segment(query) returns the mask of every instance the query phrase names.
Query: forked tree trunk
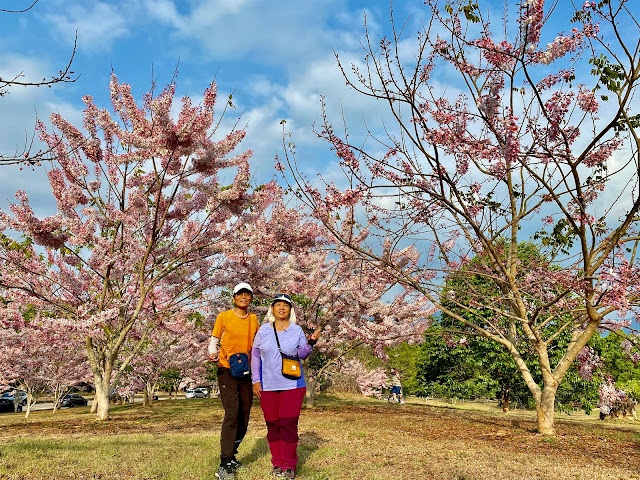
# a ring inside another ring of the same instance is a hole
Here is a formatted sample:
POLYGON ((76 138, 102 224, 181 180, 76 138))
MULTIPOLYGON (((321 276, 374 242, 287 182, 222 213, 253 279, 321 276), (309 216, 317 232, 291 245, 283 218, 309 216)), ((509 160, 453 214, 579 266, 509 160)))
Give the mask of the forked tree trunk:
POLYGON ((146 382, 145 385, 144 396, 143 405, 148 406, 152 405, 153 403, 153 399, 156 388, 156 384, 154 383, 146 382))

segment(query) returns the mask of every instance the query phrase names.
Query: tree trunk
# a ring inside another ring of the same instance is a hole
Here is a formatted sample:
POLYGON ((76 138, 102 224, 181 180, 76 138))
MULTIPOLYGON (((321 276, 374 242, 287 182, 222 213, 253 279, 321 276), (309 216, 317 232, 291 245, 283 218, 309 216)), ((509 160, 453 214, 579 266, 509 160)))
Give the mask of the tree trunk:
POLYGON ((312 373, 309 368, 308 364, 309 358, 303 361, 303 370, 305 378, 305 383, 307 386, 306 392, 305 394, 308 407, 309 406, 315 406, 315 389, 317 382, 317 376, 315 376, 315 380, 313 382, 311 381, 312 373))
MULTIPOLYGON (((34 397, 33 393, 30 392, 28 388, 26 388, 27 396, 26 410, 25 414, 25 418, 29 418, 31 410, 33 406, 36 402, 36 398, 34 397)), ((17 398, 17 393, 16 391, 16 396, 13 398, 17 398)), ((15 401, 14 399, 14 403, 15 405, 15 401)))
POLYGON ((309 387, 307 391, 307 405, 311 406, 315 406, 315 402, 316 396, 317 385, 319 381, 319 377, 315 377, 313 380, 309 382, 309 387))
POLYGON ((156 387, 155 383, 146 382, 145 385, 144 398, 143 405, 148 406, 152 405, 153 403, 153 398, 155 391, 156 387))
POLYGON ((537 423, 538 427, 538 434, 553 436, 556 434, 554 423, 554 408, 556 389, 545 386, 540 395, 536 400, 537 423))
POLYGON ((94 375, 95 379, 95 387, 96 389, 91 411, 96 414, 99 420, 105 420, 109 419, 110 404, 109 403, 109 382, 97 375, 94 375))

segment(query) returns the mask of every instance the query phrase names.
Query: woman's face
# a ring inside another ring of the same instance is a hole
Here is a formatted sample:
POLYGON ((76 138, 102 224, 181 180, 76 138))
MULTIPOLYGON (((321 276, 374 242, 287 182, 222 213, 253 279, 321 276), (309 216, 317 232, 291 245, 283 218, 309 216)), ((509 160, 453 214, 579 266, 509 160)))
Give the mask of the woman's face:
POLYGON ((288 320, 290 313, 291 307, 287 302, 281 301, 276 301, 273 306, 273 311, 275 318, 281 321, 288 320))

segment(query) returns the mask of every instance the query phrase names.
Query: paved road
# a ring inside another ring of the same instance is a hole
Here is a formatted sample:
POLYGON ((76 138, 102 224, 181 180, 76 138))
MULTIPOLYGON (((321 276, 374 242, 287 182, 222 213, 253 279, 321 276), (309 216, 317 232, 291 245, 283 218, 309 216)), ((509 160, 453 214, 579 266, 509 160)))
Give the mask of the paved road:
MULTIPOLYGON (((53 408, 53 402, 37 402, 34 406, 33 404, 31 411, 46 410, 52 410, 53 408)), ((92 399, 88 399, 88 406, 90 407, 92 403, 92 399)), ((70 408, 74 408, 72 407, 64 407, 64 409, 70 408)), ((25 408, 24 406, 23 409, 25 408)))
MULTIPOLYGON (((32 406, 31 411, 48 410, 53 410, 53 402, 38 402, 32 406)), ((165 396, 161 396, 156 401, 168 399, 169 398, 165 396)), ((88 406, 91 407, 92 403, 92 399, 88 397, 88 406)), ((136 398, 136 403, 142 403, 142 398, 136 398)), ((73 408, 75 407, 65 407, 62 409, 73 408)), ((184 396, 180 396, 177 398, 184 398, 184 396)), ((23 410, 27 407, 23 407, 23 410)))

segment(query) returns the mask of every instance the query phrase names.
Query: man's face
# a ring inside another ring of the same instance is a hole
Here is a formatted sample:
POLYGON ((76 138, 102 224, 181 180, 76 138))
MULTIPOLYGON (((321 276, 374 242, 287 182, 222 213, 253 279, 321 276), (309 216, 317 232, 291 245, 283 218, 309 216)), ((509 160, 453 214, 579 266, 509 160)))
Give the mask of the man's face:
POLYGON ((234 301, 236 305, 240 308, 247 308, 251 302, 252 298, 252 294, 250 292, 241 290, 241 291, 234 295, 234 301))

